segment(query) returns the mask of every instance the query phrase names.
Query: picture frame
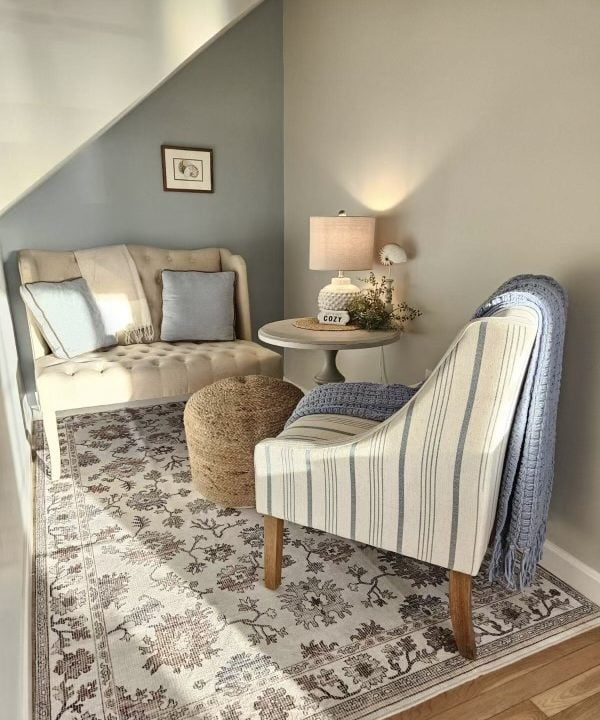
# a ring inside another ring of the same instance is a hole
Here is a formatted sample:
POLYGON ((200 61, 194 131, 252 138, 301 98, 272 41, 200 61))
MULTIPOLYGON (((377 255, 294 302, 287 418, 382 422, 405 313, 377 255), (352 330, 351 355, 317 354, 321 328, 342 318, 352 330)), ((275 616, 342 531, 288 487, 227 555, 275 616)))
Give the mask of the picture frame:
POLYGON ((214 192, 213 177, 213 149, 182 146, 161 145, 161 150, 163 181, 163 190, 174 192, 191 192, 210 193, 214 192))

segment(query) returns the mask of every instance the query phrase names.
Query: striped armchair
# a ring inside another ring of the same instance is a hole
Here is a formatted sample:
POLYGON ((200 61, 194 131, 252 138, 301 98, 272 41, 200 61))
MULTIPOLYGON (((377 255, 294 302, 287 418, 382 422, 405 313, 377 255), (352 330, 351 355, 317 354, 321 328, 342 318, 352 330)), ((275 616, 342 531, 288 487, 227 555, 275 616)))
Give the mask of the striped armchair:
POLYGON ((265 584, 275 590, 281 582, 283 520, 315 528, 450 569, 450 613, 457 645, 464 657, 474 658, 476 653, 471 611, 471 578, 479 572, 493 528, 506 447, 519 394, 537 332, 537 315, 528 308, 517 307, 470 322, 459 334, 440 362, 410 402, 382 423, 341 415, 312 415, 296 420, 276 438, 260 442, 255 449, 256 509, 265 515, 265 584))

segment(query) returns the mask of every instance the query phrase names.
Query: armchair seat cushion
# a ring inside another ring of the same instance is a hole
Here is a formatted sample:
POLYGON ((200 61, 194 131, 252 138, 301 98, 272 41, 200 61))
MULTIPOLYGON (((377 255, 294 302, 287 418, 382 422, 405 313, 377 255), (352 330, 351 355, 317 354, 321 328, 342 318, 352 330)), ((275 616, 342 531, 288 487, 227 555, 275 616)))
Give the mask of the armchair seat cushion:
POLYGON ((351 439, 373 427, 380 424, 376 421, 359 417, 333 414, 315 414, 304 416, 288 425, 277 437, 278 441, 293 443, 294 446, 303 446, 307 447, 325 445, 332 443, 341 443, 351 439))
POLYGON ((41 404, 46 409, 59 410, 88 407, 157 398, 182 398, 217 380, 236 375, 260 374, 281 377, 281 356, 256 343, 245 340, 222 342, 159 342, 121 346, 86 353, 66 361, 51 355, 45 355, 36 360, 36 372, 41 404))

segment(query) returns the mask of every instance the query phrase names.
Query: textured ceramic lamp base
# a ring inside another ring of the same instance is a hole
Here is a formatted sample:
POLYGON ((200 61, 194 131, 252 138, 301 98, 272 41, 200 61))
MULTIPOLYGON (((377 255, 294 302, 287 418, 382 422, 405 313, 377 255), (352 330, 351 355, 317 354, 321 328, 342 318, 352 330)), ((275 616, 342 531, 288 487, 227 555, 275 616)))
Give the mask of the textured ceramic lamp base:
POLYGON ((328 383, 335 383, 344 382, 345 378, 338 369, 336 363, 337 350, 323 350, 325 357, 323 365, 318 373, 314 377, 315 382, 320 385, 328 383))
POLYGON ((353 297, 360 293, 360 289, 351 283, 350 278, 342 276, 332 278, 330 284, 322 288, 319 293, 317 301, 320 311, 342 311, 346 309, 353 297))
POLYGON ((318 295, 318 306, 321 311, 340 311, 345 310, 352 299, 357 293, 353 291, 349 292, 332 292, 322 289, 318 295))

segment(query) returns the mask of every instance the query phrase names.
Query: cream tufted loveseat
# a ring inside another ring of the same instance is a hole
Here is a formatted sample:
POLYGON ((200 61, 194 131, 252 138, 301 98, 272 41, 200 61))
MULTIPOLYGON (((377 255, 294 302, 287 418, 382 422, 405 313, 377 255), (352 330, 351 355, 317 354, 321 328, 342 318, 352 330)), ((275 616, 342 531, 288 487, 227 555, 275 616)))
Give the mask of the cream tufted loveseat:
MULTIPOLYGON (((281 356, 252 341, 246 266, 243 258, 221 248, 190 250, 169 250, 137 245, 127 245, 136 266, 148 301, 156 338, 160 337, 162 314, 162 292, 160 278, 162 269, 214 272, 228 270, 236 273, 235 294, 236 340, 229 342, 154 342, 145 344, 121 345, 84 354, 73 359, 63 360, 52 355, 34 319, 28 316, 37 387, 49 449, 53 478, 60 475, 60 449, 57 431, 56 414, 63 411, 148 400, 182 399, 213 381, 235 375, 262 374, 280 378, 282 374, 281 356)), ((19 252, 19 269, 22 282, 59 281, 81 275, 74 253, 26 250, 19 252)))

